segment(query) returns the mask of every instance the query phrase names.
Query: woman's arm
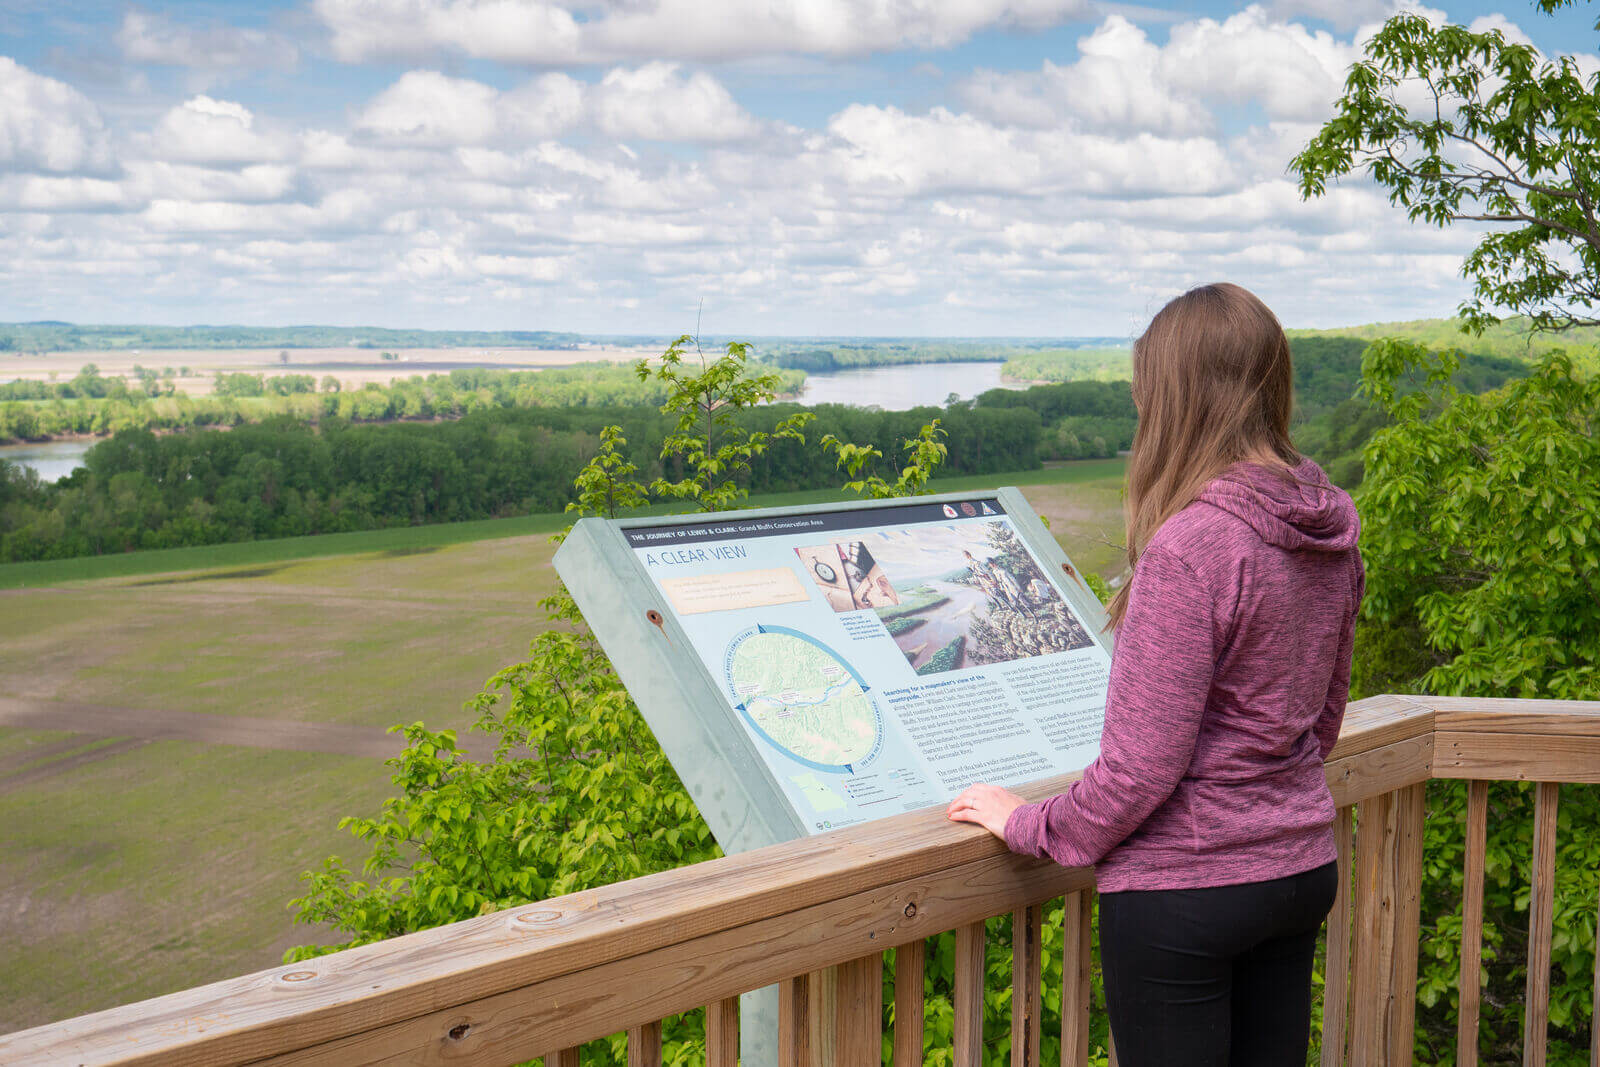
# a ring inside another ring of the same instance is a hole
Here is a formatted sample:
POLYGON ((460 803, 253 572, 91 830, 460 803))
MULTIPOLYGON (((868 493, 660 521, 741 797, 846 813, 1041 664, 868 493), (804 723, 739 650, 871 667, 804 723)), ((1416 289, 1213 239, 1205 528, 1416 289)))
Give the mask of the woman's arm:
POLYGON ((1091 866, 1134 831, 1170 796, 1191 762, 1213 676, 1218 645, 1211 591, 1181 559, 1158 547, 1140 557, 1113 659, 1100 755, 1065 793, 1031 805, 994 786, 974 786, 956 799, 949 808, 950 818, 987 825, 1019 853, 1048 856, 1067 866, 1091 866))

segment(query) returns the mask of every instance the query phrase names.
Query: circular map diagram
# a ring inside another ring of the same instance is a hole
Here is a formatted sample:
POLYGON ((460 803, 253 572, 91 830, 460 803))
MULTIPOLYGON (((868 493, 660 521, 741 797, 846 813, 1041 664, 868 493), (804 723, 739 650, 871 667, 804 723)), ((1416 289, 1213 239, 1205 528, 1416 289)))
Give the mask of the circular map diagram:
POLYGON ((861 677, 829 648, 808 635, 783 627, 759 626, 738 634, 728 647, 724 663, 730 694, 736 709, 758 736, 792 759, 810 768, 837 773, 852 773, 876 754, 882 743, 882 718, 861 677))

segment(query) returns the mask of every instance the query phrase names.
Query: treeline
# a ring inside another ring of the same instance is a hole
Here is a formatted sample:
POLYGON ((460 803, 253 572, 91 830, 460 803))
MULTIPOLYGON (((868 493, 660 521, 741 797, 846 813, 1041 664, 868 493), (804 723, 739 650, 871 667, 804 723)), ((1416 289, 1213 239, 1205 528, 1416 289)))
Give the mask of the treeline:
POLYGON ((1069 354, 1080 349, 1102 351, 1118 339, 1092 338, 1068 340, 1056 339, 1034 341, 1015 339, 885 339, 866 340, 830 340, 763 339, 752 343, 756 357, 767 365, 820 373, 866 367, 943 362, 1005 362, 1039 352, 1069 354))
POLYGON ((0 324, 0 351, 71 351, 125 349, 242 349, 265 348, 381 348, 510 347, 533 348, 574 348, 584 339, 576 333, 547 331, 450 331, 393 329, 369 327, 303 326, 279 327, 217 326, 83 325, 59 321, 0 324))
MULTIPOLYGON (((330 375, 318 381, 307 375, 217 374, 213 395, 194 397, 167 391, 158 375, 131 385, 124 377, 101 377, 92 363, 69 382, 16 381, 0 386, 0 441, 34 441, 62 435, 105 435, 130 430, 182 430, 233 427, 281 415, 308 421, 336 418, 360 423, 409 419, 452 419, 491 408, 658 406, 666 394, 656 380, 641 382, 631 365, 598 363, 577 367, 519 371, 467 368, 346 390, 330 375)), ((779 370, 781 392, 797 394, 804 380, 803 371, 779 370)))
MULTIPOLYGON (((658 453, 672 422, 653 408, 635 406, 603 408, 499 408, 477 411, 451 422, 362 425, 332 416, 317 426, 285 416, 232 430, 156 435, 146 430, 125 430, 90 449, 81 468, 57 484, 43 485, 31 472, 0 460, 0 561, 43 559, 559 511, 572 499, 574 476, 597 449, 601 427, 621 424, 628 439, 630 457, 647 476, 683 477, 675 461, 663 466, 658 453)), ((902 443, 932 417, 940 417, 950 432, 948 474, 987 474, 1038 467, 1039 420, 1032 411, 964 407, 886 413, 826 404, 817 408, 805 444, 780 440, 753 465, 748 488, 764 492, 831 487, 841 479, 832 460, 813 443, 826 433, 898 455, 902 443)), ((796 407, 774 404, 746 416, 753 428, 769 428, 796 407)))
MULTIPOLYGON (((1295 368, 1295 411, 1293 427, 1297 446, 1326 466, 1336 482, 1351 489, 1362 480, 1361 451, 1370 436, 1388 421, 1381 411, 1363 399, 1354 398, 1366 342, 1352 337, 1295 337, 1291 343, 1295 368)), ((977 403, 987 407, 1025 407, 1037 412, 1041 423, 1040 455, 1051 460, 1103 457, 1131 447, 1138 420, 1127 381, 1075 381, 1020 390, 992 390, 981 395, 977 403)), ((1526 366, 1518 361, 1491 355, 1466 355, 1452 381, 1463 392, 1482 393, 1526 372, 1526 366)), ((1402 389, 1422 389, 1428 383, 1419 378, 1402 383, 1402 389)))
POLYGON ((1288 331, 1294 345, 1307 338, 1352 338, 1367 342, 1381 338, 1399 338, 1437 349, 1459 349, 1526 362, 1535 360, 1556 349, 1566 350, 1578 365, 1592 371, 1600 368, 1600 360, 1596 360, 1596 349, 1600 344, 1600 327, 1577 327, 1557 333, 1534 333, 1526 316, 1513 316, 1487 328, 1479 335, 1463 334, 1458 318, 1441 318, 1370 324, 1320 331, 1304 330, 1288 331))
POLYGON ((1001 371, 1006 379, 1019 382, 1054 383, 1088 380, 1099 381, 1128 380, 1131 374, 1131 351, 1127 348, 1092 348, 1088 349, 1053 349, 1027 353, 1007 359, 1001 371))
POLYGON ((994 389, 981 394, 977 402, 980 407, 995 409, 1030 410, 1039 418, 1041 429, 1039 445, 1041 459, 1058 460, 1110 457, 1131 446, 1137 420, 1128 381, 1078 381, 1034 387, 1024 390, 994 389))

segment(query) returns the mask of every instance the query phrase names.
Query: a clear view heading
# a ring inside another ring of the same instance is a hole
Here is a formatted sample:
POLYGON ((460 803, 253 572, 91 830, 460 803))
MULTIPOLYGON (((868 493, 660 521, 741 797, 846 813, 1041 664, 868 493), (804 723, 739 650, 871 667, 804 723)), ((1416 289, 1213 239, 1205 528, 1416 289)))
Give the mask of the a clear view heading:
POLYGON ((743 539, 846 530, 890 524, 909 524, 1005 515, 998 500, 992 497, 945 503, 919 503, 826 512, 727 520, 710 523, 685 523, 624 528, 630 547, 639 548, 724 540, 731 538, 743 539))

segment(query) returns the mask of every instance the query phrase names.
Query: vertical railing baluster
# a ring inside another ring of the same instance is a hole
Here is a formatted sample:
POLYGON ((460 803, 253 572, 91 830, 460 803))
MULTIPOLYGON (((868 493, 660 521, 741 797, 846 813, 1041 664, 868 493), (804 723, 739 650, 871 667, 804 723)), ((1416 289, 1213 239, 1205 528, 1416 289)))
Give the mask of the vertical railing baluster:
POLYGON ((895 1067, 921 1067, 924 1057, 923 1049, 924 1031, 924 985, 926 961, 926 942, 920 939, 897 947, 895 958, 895 1008, 893 1030, 895 1067))
POLYGON ((954 1004, 954 1067, 979 1067, 983 1061, 983 1025, 985 974, 985 923, 981 921, 957 928, 956 935, 953 1000, 954 1004))
POLYGON ((1033 904, 1013 912, 1012 1038, 1011 1051, 1011 1067, 1040 1067, 1042 958, 1040 942, 1042 931, 1042 904, 1033 904))
POLYGON ((662 1026, 659 1020, 631 1028, 628 1032, 628 1067, 661 1067, 662 1057, 662 1026))
POLYGON ((1063 979, 1061 1009, 1062 1030, 1061 1039, 1061 1067, 1086 1067, 1088 1058, 1091 993, 1091 899, 1087 889, 1066 894, 1063 904, 1063 979))
POLYGON ((837 966, 837 1001, 833 1047, 838 1065, 873 1064, 881 1063, 882 1018, 882 953, 873 954, 837 966))
POLYGON ((707 1067, 737 1067, 739 1051, 739 998, 735 996, 710 1003, 705 1010, 705 1030, 707 1054, 707 1067))
MULTIPOLYGON (((1591 1048, 1590 1067, 1600 1067, 1600 936, 1597 936, 1592 992, 1591 1037, 1591 1048)), ((1600 894, 1597 894, 1597 914, 1596 931, 1600 935, 1600 894)))
POLYGON ((1560 785, 1554 782, 1541 782, 1537 785, 1532 864, 1532 892, 1530 902, 1523 1049, 1523 1067, 1544 1067, 1547 1054, 1547 1032, 1552 941, 1556 838, 1560 785))
POLYGON ((1347 807, 1337 811, 1335 823, 1338 882, 1335 900, 1327 921, 1321 1067, 1335 1067, 1344 1063, 1348 1018, 1352 910, 1351 893, 1353 838, 1353 808, 1347 807))
POLYGON ((544 1058, 544 1067, 580 1067, 579 1049, 574 1047, 547 1054, 544 1058))
POLYGON ((1356 850, 1354 945, 1351 989, 1350 1063, 1358 1064, 1409 1064, 1412 1060, 1425 800, 1423 786, 1419 783, 1368 799, 1359 805, 1356 850))
POLYGON ((1459 1008, 1458 1012, 1457 1067, 1477 1067, 1480 1012, 1483 903, 1487 824, 1488 781, 1474 780, 1468 783, 1463 892, 1463 913, 1458 984, 1459 1008))
POLYGON ((810 990, 811 976, 807 974, 784 980, 779 986, 779 1067, 812 1067, 810 990))

